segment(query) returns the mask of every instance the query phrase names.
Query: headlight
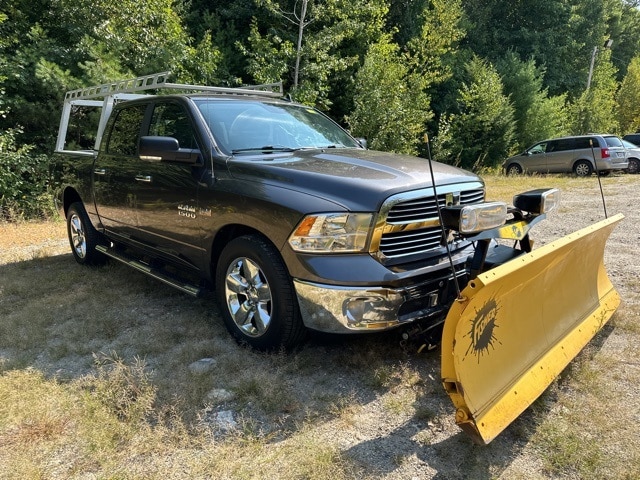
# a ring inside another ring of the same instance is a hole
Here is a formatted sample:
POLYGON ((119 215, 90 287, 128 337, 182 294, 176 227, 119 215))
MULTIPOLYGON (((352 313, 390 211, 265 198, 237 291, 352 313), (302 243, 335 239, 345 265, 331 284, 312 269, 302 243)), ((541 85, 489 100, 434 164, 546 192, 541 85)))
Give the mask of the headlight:
POLYGON ((559 205, 560 199, 560 190, 554 188, 549 189, 539 189, 533 190, 516 195, 513 200, 513 205, 520 210, 534 214, 539 214, 548 213, 555 209, 559 205))
POLYGON ((325 213, 310 215, 304 218, 290 236, 289 243, 294 251, 309 253, 344 253, 363 252, 366 246, 373 219, 373 215, 369 213, 325 213))
POLYGON ((447 207, 442 210, 442 216, 445 227, 452 229, 464 234, 469 234, 476 233, 503 225, 506 221, 507 215, 507 207, 506 203, 500 202, 490 202, 472 205, 447 207))

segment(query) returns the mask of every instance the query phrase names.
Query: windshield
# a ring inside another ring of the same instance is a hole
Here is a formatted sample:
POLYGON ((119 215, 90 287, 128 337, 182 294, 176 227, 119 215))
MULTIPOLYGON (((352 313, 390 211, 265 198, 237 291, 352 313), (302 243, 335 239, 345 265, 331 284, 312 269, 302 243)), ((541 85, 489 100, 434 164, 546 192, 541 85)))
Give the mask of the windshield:
POLYGON ((360 148, 359 144, 340 127, 326 116, 313 108, 295 104, 270 103, 257 100, 229 100, 193 99, 204 117, 217 143, 224 152, 234 154, 257 152, 290 151, 308 148, 360 148))

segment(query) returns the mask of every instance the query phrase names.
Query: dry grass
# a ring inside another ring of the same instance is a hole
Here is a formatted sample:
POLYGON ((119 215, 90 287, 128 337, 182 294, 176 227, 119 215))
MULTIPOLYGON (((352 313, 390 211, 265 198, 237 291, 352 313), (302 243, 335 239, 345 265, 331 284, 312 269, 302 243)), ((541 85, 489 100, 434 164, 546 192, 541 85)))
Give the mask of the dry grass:
MULTIPOLYGON (((594 339, 551 388, 524 414, 488 447, 474 447, 453 423, 452 407, 440 386, 438 351, 420 355, 400 349, 395 335, 340 338, 316 335, 297 353, 266 355, 249 351, 233 343, 219 321, 212 297, 194 300, 122 266, 111 264, 98 269, 77 266, 68 251, 62 222, 0 226, 0 479, 126 478, 331 479, 364 478, 640 478, 640 441, 636 429, 640 415, 640 348, 638 273, 621 267, 613 278, 626 300, 608 327, 594 339), (237 428, 225 433, 212 422, 213 413, 233 410, 237 428), (204 357, 215 358, 215 368, 204 375, 191 372, 188 365, 204 357), (234 399, 217 403, 208 395, 215 388, 231 392, 234 399)), ((552 236, 563 230, 562 217, 575 210, 593 185, 572 177, 487 177, 488 199, 510 200, 516 191, 560 185, 566 202, 557 220, 548 220, 552 236)), ((617 190, 640 185, 640 176, 618 176, 602 179, 614 210, 637 203, 617 190)), ((626 210, 625 228, 640 228, 636 211, 626 210)), ((617 249, 621 240, 611 238, 617 249)))

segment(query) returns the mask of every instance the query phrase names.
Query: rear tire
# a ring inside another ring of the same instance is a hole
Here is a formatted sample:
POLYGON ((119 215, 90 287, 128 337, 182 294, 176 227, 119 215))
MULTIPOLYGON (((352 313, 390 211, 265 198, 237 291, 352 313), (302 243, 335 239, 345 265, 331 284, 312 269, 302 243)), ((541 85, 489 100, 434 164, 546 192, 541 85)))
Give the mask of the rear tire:
POLYGON ((586 177, 591 175, 593 170, 591 165, 589 161, 583 160, 579 160, 574 166, 573 170, 576 175, 582 177, 586 177))
POLYGON ((293 285, 286 268, 277 250, 263 238, 253 235, 247 235, 232 240, 223 250, 218 261, 216 271, 216 295, 225 325, 233 337, 241 344, 246 344, 258 350, 290 349, 302 342, 306 332, 301 317, 293 285))
POLYGON ((102 243, 102 236, 93 226, 90 221, 83 204, 79 202, 74 202, 69 208, 66 215, 67 219, 67 232, 72 252, 76 262, 82 265, 97 265, 102 264, 106 261, 106 257, 100 252, 96 250, 97 246, 102 243))
POLYGON ((640 160, 634 158, 630 158, 628 166, 627 173, 632 174, 636 174, 639 172, 640 168, 640 160))

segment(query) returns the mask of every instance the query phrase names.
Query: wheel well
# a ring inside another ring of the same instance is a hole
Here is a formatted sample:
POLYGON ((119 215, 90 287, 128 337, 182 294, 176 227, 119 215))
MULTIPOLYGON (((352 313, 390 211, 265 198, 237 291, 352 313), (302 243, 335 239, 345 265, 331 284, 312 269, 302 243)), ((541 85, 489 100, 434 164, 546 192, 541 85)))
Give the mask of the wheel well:
POLYGON ((575 161, 573 165, 573 167, 574 169, 576 165, 581 162, 587 162, 592 167, 590 168, 594 168, 594 163, 591 159, 585 158, 580 158, 575 161))
POLYGON ((71 204, 78 202, 82 203, 82 199, 76 190, 72 188, 66 188, 63 195, 63 209, 65 216, 71 204))
MULTIPOLYGON (((210 275, 215 289, 215 273, 217 266, 219 257, 222 251, 227 244, 234 239, 246 235, 256 235, 273 245, 273 242, 260 231, 245 225, 235 224, 227 225, 218 231, 213 241, 211 249, 211 255, 210 266, 211 270, 210 275)), ((275 245, 274 246, 278 251, 279 249, 275 245)))

